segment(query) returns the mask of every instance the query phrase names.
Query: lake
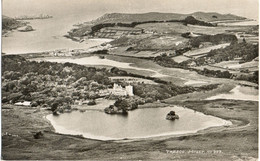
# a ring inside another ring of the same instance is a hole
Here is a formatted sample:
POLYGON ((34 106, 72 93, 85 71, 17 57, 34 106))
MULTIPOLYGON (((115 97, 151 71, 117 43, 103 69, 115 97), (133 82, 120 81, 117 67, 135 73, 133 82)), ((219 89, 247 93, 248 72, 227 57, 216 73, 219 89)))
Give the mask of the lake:
POLYGON ((174 106, 175 107, 153 108, 139 109, 129 112, 127 116, 117 115, 112 115, 106 114, 102 111, 95 111, 91 110, 84 112, 75 111, 70 113, 65 113, 58 116, 55 116, 51 114, 46 117, 51 123, 55 129, 57 133, 65 134, 80 135, 86 138, 96 139, 101 140, 119 140, 127 138, 128 139, 147 138, 151 137, 173 135, 193 133, 207 128, 227 125, 227 126, 232 124, 231 122, 215 117, 198 112, 188 109, 182 107, 174 106), (172 110, 173 110, 179 115, 180 119, 173 121, 165 119, 166 115, 172 110))

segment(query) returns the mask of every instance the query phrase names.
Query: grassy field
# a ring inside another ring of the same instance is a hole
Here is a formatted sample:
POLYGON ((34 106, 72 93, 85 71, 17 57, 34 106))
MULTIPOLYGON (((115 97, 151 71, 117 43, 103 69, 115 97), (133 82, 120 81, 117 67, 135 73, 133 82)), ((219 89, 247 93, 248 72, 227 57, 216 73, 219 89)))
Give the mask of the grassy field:
POLYGON ((184 56, 191 57, 200 55, 206 53, 210 52, 212 50, 223 48, 224 48, 230 45, 230 43, 224 43, 226 44, 221 44, 208 47, 204 48, 202 48, 194 50, 189 51, 183 54, 184 56))
POLYGON ((184 61, 186 61, 190 59, 192 59, 185 56, 181 55, 180 56, 172 57, 172 58, 175 62, 180 63, 184 61))
POLYGON ((182 33, 189 32, 205 34, 216 34, 225 33, 227 29, 228 30, 244 30, 249 27, 238 27, 240 26, 232 27, 227 27, 223 26, 215 27, 208 27, 202 26, 190 25, 186 26, 181 23, 175 22, 177 23, 150 23, 138 25, 136 27, 142 28, 146 31, 161 33, 181 34, 182 33))
POLYGON ((237 60, 233 61, 225 61, 215 64, 214 65, 214 66, 228 68, 226 69, 239 70, 248 69, 250 71, 257 71, 258 69, 259 62, 254 60, 252 60, 252 61, 240 64, 239 65, 239 61, 235 61, 237 60))
MULTIPOLYGON (((208 77, 201 75, 197 74, 195 71, 191 71, 178 68, 169 68, 163 67, 157 64, 151 60, 141 59, 136 58, 132 57, 126 57, 115 55, 106 55, 106 59, 108 59, 121 62, 131 63, 131 66, 141 68, 152 70, 162 75, 163 76, 159 78, 166 81, 169 81, 177 85, 184 86, 185 82, 192 81, 204 81, 208 83, 209 84, 221 84, 232 83, 237 84, 240 82, 230 79, 216 78, 212 77, 208 77)), ((153 72, 129 69, 124 68, 127 72, 131 72, 137 74, 148 76, 152 76, 156 73, 153 72)), ((202 66, 198 67, 194 67, 203 70, 204 68, 208 68, 212 70, 225 70, 220 68, 208 66, 202 66)))

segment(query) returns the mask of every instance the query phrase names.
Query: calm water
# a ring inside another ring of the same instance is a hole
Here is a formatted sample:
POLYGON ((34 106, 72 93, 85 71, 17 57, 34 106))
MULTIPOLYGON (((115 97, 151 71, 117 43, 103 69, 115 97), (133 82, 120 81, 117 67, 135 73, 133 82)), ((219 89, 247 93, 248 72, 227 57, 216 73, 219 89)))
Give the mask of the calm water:
POLYGON ((237 86, 228 93, 222 94, 218 94, 218 95, 207 98, 206 100, 225 99, 240 100, 258 101, 259 101, 258 92, 258 90, 252 87, 248 87, 240 86, 239 85, 237 86))
POLYGON ((83 65, 99 65, 112 66, 120 68, 125 68, 129 69, 140 70, 152 72, 155 73, 151 76, 154 77, 162 77, 167 76, 162 74, 154 70, 145 68, 142 68, 131 66, 131 63, 121 62, 116 61, 107 59, 101 59, 97 56, 89 56, 91 57, 77 58, 73 59, 69 58, 40 58, 35 60, 41 60, 53 62, 63 63, 68 62, 83 65))
POLYGON ((61 19, 63 18, 50 18, 52 19, 32 20, 28 21, 35 31, 29 32, 23 32, 15 31, 9 34, 8 37, 2 37, 2 51, 8 54, 17 54, 28 53, 48 51, 59 49, 78 49, 87 48, 102 44, 105 41, 95 40, 90 40, 81 43, 73 41, 64 37, 64 35, 74 27, 72 25, 77 23, 79 21, 76 21, 71 18, 61 19))
POLYGON ((194 112, 193 110, 187 109, 180 107, 174 106, 176 107, 156 108, 140 109, 129 112, 128 116, 114 115, 110 115, 106 114, 102 111, 87 111, 83 113, 78 111, 70 113, 66 113, 58 116, 48 115, 47 118, 52 124, 55 128, 56 132, 64 134, 83 135, 84 137, 89 138, 103 140, 114 140, 127 138, 131 139, 138 138, 144 138, 158 136, 170 135, 179 134, 194 133, 200 130, 205 129, 211 127, 227 125, 231 125, 231 122, 218 118, 209 115, 205 115, 199 112, 194 112), (174 121, 166 120, 165 118, 167 114, 170 110, 174 110, 180 117, 180 119, 174 121))

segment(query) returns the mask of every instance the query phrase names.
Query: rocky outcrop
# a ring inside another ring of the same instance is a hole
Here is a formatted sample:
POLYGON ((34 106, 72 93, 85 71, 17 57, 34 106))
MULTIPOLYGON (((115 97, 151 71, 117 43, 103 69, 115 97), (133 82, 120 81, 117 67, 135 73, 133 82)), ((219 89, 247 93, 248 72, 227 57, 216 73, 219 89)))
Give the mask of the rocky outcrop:
POLYGON ((190 16, 186 17, 183 21, 183 22, 185 25, 189 24, 193 25, 208 26, 212 26, 210 27, 215 26, 217 25, 215 24, 210 23, 203 21, 197 20, 196 18, 192 16, 190 16))
POLYGON ((96 104, 95 100, 91 100, 93 101, 90 101, 86 104, 91 105, 96 105, 96 104))
POLYGON ((172 120, 179 119, 179 116, 175 114, 175 111, 171 111, 167 114, 166 119, 168 120, 172 120))
POLYGON ((33 31, 35 30, 31 27, 33 26, 28 26, 30 25, 26 26, 25 28, 18 30, 22 32, 28 32, 33 31))
POLYGON ((25 31, 33 31, 33 30, 32 26, 28 26, 30 25, 26 26, 25 31))
POLYGON ((126 115, 129 113, 127 111, 122 109, 118 109, 116 106, 112 105, 110 105, 110 106, 104 109, 104 112, 108 114, 119 114, 126 115))

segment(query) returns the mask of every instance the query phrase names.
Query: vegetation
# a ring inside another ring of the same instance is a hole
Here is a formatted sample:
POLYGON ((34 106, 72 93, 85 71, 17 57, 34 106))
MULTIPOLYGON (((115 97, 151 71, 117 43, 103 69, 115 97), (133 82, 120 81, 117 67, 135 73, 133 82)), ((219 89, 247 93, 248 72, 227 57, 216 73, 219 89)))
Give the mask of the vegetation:
POLYGON ((257 85, 259 82, 259 71, 255 71, 253 74, 249 75, 247 75, 243 74, 235 77, 236 80, 244 80, 256 83, 257 85))
POLYGON ((232 75, 229 71, 225 71, 215 70, 217 71, 213 70, 210 70, 206 68, 202 69, 204 70, 199 70, 193 69, 199 74, 211 77, 223 78, 227 78, 229 79, 233 78, 233 73, 232 75))
POLYGON ((18 21, 14 19, 3 15, 2 18, 2 34, 8 33, 7 32, 18 28, 26 25, 28 23, 24 22, 18 21))
POLYGON ((194 87, 188 86, 180 87, 170 83, 166 84, 155 85, 149 84, 142 84, 134 85, 134 94, 137 95, 146 100, 146 102, 152 102, 169 98, 177 95, 182 94, 190 93, 196 91, 200 91, 205 90, 205 91, 214 89, 218 87, 218 85, 217 84, 201 86, 202 87, 194 87))
POLYGON ((196 64, 199 65, 204 65, 210 63, 218 63, 224 61, 234 60, 236 58, 242 58, 243 62, 247 62, 251 61, 257 57, 258 57, 258 45, 259 44, 255 45, 248 43, 243 42, 241 43, 233 43, 229 46, 223 49, 223 48, 212 50, 204 57, 199 58, 195 60, 196 64))
POLYGON ((96 93, 96 92, 107 87, 111 83, 107 77, 114 75, 110 71, 104 68, 98 69, 91 67, 87 68, 87 67, 75 64, 67 63, 63 64, 47 62, 43 62, 27 61, 23 57, 14 55, 2 56, 2 94, 3 98, 2 101, 3 103, 7 102, 14 103, 18 101, 24 101, 22 100, 32 101, 32 106, 37 106, 39 105, 52 107, 51 108, 52 111, 56 111, 60 107, 69 109, 71 104, 73 104, 75 100, 84 99, 93 99, 99 96, 96 93))
POLYGON ((218 44, 230 42, 237 42, 237 39, 235 35, 229 34, 217 34, 215 35, 203 35, 196 37, 191 38, 190 41, 190 45, 195 48, 199 47, 202 42, 211 42, 213 44, 218 44))
MULTIPOLYGON (((241 58, 242 63, 251 61, 257 57, 258 57, 258 44, 256 45, 244 42, 238 43, 234 41, 233 42, 229 47, 212 50, 203 57, 191 60, 188 60, 181 63, 178 63, 173 60, 171 56, 167 56, 166 54, 161 55, 154 58, 154 61, 158 64, 165 67, 174 68, 178 68, 187 69, 195 71, 199 74, 200 74, 212 77, 225 78, 231 79, 244 80, 256 83, 258 83, 258 71, 253 74, 234 75, 227 71, 214 70, 210 70, 205 68, 202 70, 192 68, 188 65, 193 61, 196 65, 196 66, 200 66, 217 63, 224 61, 234 60, 236 58, 241 58)), ((215 37, 219 37, 214 41, 219 42, 223 40, 220 35, 215 37)), ((225 40, 231 40, 232 38, 231 36, 230 39, 228 38, 224 38, 225 40)), ((210 41, 211 37, 210 39, 207 39, 207 41, 210 41)))
POLYGON ((18 21, 17 21, 14 19, 3 15, 2 18, 2 29, 5 30, 10 30, 15 29, 19 27, 23 26, 27 23, 25 23, 18 21))
POLYGON ((228 14, 209 13, 201 12, 197 12, 190 14, 163 13, 151 12, 149 13, 136 14, 132 14, 114 13, 106 14, 97 19, 92 21, 92 22, 80 26, 79 28, 71 30, 69 34, 68 38, 85 36, 89 34, 91 35, 95 32, 104 27, 111 27, 115 26, 122 27, 136 27, 136 25, 138 25, 148 23, 153 23, 176 22, 181 22, 185 24, 189 24, 207 26, 213 26, 215 25, 207 22, 213 21, 228 20, 243 20, 246 18, 228 14))
MULTIPOLYGON (((116 101, 115 106, 121 110, 126 108, 128 110, 137 108, 138 104, 142 104, 168 98, 180 94, 201 90, 210 90, 215 88, 218 86, 204 86, 197 88, 185 86, 186 87, 180 87, 159 79, 158 78, 146 77, 128 73, 115 67, 109 70, 104 68, 99 69, 94 67, 87 67, 80 65, 70 63, 60 64, 62 63, 42 62, 28 61, 21 56, 13 55, 6 55, 2 57, 2 103, 15 103, 19 101, 31 101, 34 107, 38 106, 49 107, 54 113, 61 112, 65 110, 71 110, 71 105, 75 103, 75 101, 88 99, 92 100, 101 97, 98 91, 111 87, 113 83, 107 78, 111 76, 133 76, 141 78, 150 79, 158 83, 153 85, 147 84, 133 84, 135 97, 129 97, 121 98, 116 101)), ((95 104, 95 101, 89 101, 91 105, 95 104)))
POLYGON ((166 54, 162 54, 162 55, 155 57, 154 60, 156 63, 162 66, 172 68, 186 68, 184 69, 188 68, 187 63, 188 65, 188 62, 178 63, 173 60, 171 56, 167 56, 166 54))
POLYGON ((203 21, 198 20, 192 16, 190 16, 186 17, 183 21, 184 25, 190 24, 194 25, 207 26, 212 26, 210 27, 215 26, 216 26, 216 25, 203 21))

